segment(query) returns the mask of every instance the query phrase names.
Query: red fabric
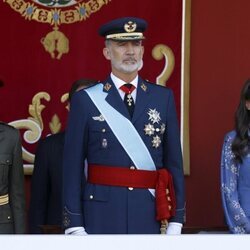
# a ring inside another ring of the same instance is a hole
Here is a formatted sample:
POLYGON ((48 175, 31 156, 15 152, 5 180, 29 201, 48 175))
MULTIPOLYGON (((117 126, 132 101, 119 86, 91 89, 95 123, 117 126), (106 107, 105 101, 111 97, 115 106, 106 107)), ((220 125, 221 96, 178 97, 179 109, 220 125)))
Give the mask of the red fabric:
POLYGON ((157 217, 156 219, 162 221, 160 220, 168 219, 173 216, 175 215, 176 205, 176 203, 174 191, 172 177, 166 169, 161 169, 157 171, 158 175, 157 174, 158 179, 157 180, 155 190, 156 188, 156 201, 157 217), (169 195, 166 195, 166 190, 168 189, 169 191, 169 195), (169 198, 170 200, 167 199, 169 198))
POLYGON ((155 171, 132 169, 122 167, 118 167, 98 165, 90 164, 88 170, 88 182, 93 184, 106 185, 119 186, 123 187, 144 188, 149 188, 156 189, 156 219, 160 221, 163 220, 168 219, 175 214, 176 205, 173 185, 172 178, 170 174, 166 169, 162 169, 155 171), (166 193, 167 188, 169 190, 169 194, 166 193), (170 200, 167 199, 170 198, 170 200))
MULTIPOLYGON (((1 18, 0 27, 1 32, 0 49, 1 58, 0 63, 0 76, 4 83, 4 87, 0 89, 0 121, 9 122, 30 117, 28 109, 34 95, 42 91, 49 93, 50 100, 41 99, 41 103, 45 106, 42 112, 43 125, 42 138, 51 133, 49 125, 54 114, 58 115, 62 124, 61 130, 64 129, 67 116, 66 104, 62 104, 60 100, 61 96, 68 91, 72 83, 79 78, 88 78, 102 80, 106 78, 110 71, 110 62, 103 57, 102 50, 104 46, 104 39, 98 35, 98 30, 101 25, 113 19, 125 16, 136 16, 147 20, 148 28, 145 33, 146 38, 143 42, 145 49, 142 68, 139 75, 152 82, 156 82, 156 78, 160 75, 164 67, 165 59, 157 60, 152 57, 152 50, 158 44, 165 44, 171 48, 175 56, 175 68, 166 85, 174 90, 177 110, 178 114, 180 108, 181 46, 182 12, 182 0, 160 0, 156 3, 151 0, 129 0, 123 1, 113 0, 96 12, 91 14, 86 20, 70 24, 61 24, 58 29, 65 34, 69 40, 69 52, 62 55, 61 59, 52 59, 49 53, 44 48, 41 42, 46 35, 53 30, 53 25, 26 19, 19 13, 11 8, 7 2, 0 1, 0 14, 1 18)), ((24 147, 31 146, 30 152, 34 154, 37 143, 28 146, 23 139, 24 147)))
POLYGON ((135 86, 131 84, 130 83, 130 87, 124 85, 128 85, 129 84, 125 84, 120 87, 120 88, 123 92, 127 94, 131 94, 135 88, 135 86))

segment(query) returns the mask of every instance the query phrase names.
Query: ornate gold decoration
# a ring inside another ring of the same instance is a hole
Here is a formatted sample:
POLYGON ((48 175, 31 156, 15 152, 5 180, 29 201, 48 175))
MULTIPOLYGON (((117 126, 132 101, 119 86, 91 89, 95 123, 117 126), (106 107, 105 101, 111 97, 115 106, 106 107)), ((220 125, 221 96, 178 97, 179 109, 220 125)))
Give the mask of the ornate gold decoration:
MULTIPOLYGON (((43 109, 45 108, 45 106, 41 104, 41 99, 46 99, 44 100, 50 101, 50 97, 48 93, 44 92, 38 92, 32 99, 32 104, 29 105, 29 114, 32 116, 25 119, 18 120, 8 123, 18 129, 25 129, 28 131, 25 131, 23 137, 25 141, 29 144, 33 144, 37 142, 41 137, 43 129, 43 122, 41 114, 43 109)), ((22 146, 22 156, 25 161, 32 164, 25 164, 24 166, 25 174, 32 174, 33 170, 33 166, 35 155, 31 153, 26 149, 22 146)))
MULTIPOLYGON (((27 118, 29 119, 23 119, 14 121, 9 123, 9 124, 18 129, 25 129, 28 131, 25 131, 23 136, 26 143, 27 142, 29 144, 33 144, 37 142, 40 138, 42 133, 42 130, 38 123, 33 119, 27 118)), ((22 148, 22 153, 23 159, 29 163, 33 163, 35 155, 29 152, 23 147, 22 148)))
POLYGON ((4 0, 2 1, 9 4, 12 9, 19 13, 27 20, 32 21, 36 21, 42 23, 46 23, 54 26, 54 30, 41 39, 41 41, 44 46, 46 51, 50 53, 52 58, 61 59, 61 56, 69 51, 69 43, 68 39, 62 32, 58 31, 58 26, 62 24, 71 24, 77 22, 83 21, 90 17, 90 15, 100 10, 103 6, 108 4, 111 0, 69 0, 4 0), (55 51, 58 51, 58 56, 55 56, 55 51))
POLYGON ((49 124, 50 129, 52 133, 53 134, 58 133, 60 131, 61 127, 60 119, 59 118, 57 114, 54 114, 50 123, 49 124))
POLYGON ((174 54, 171 49, 167 46, 163 44, 159 44, 155 46, 152 51, 152 55, 155 60, 162 60, 164 56, 165 60, 165 63, 163 71, 161 73, 156 79, 157 84, 164 86, 165 86, 165 82, 168 80, 172 73, 174 68, 175 63, 175 59, 174 54))
POLYGON ((68 53, 69 51, 69 41, 67 37, 61 32, 58 29, 58 27, 54 27, 53 30, 55 31, 50 32, 44 37, 41 39, 41 43, 42 43, 46 51, 49 52, 52 58, 61 59, 62 55, 68 53), (57 51, 58 52, 57 56, 55 56, 55 52, 57 51))
POLYGON ((50 101, 50 96, 48 93, 44 92, 39 92, 34 96, 32 100, 32 104, 29 105, 29 114, 33 117, 29 117, 27 118, 33 120, 36 122, 40 125, 42 131, 44 127, 43 125, 43 122, 41 114, 42 110, 46 107, 42 104, 41 103, 41 99, 45 99, 46 101, 50 101))
MULTIPOLYGON (((62 95, 61 98, 61 103, 63 103, 67 102, 69 97, 69 93, 66 93, 62 95)), ((69 112, 69 103, 67 103, 66 108, 69 112)))
POLYGON ((161 221, 160 234, 166 235, 166 231, 168 226, 168 221, 167 220, 163 220, 161 221))
MULTIPOLYGON (((32 104, 29 105, 28 111, 31 116, 26 119, 22 119, 10 122, 9 124, 18 129, 24 129, 26 130, 23 135, 24 141, 29 144, 33 144, 37 142, 41 137, 44 126, 42 116, 42 112, 46 106, 41 103, 42 98, 46 100, 46 101, 50 101, 50 95, 46 92, 38 92, 32 99, 32 104)), ((22 147, 22 155, 23 159, 29 164, 24 164, 24 168, 25 174, 31 175, 33 171, 33 166, 35 155, 29 152, 26 148, 22 147)), ((60 120, 57 114, 53 115, 53 116, 49 125, 52 134, 58 133, 61 129, 61 125, 60 120)), ((68 100, 62 96, 61 100, 63 99, 68 100)), ((65 97, 69 94, 64 94, 65 97)))

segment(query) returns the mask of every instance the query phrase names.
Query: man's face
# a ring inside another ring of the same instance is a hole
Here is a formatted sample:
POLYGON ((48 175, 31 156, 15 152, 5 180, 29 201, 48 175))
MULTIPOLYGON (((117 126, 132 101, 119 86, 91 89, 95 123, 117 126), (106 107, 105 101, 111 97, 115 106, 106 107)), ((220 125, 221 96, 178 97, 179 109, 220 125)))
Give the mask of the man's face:
POLYGON ((111 41, 108 41, 106 45, 108 45, 104 49, 104 55, 107 59, 111 61, 112 69, 113 70, 124 73, 132 73, 136 71, 141 68, 142 64, 142 59, 144 51, 144 47, 142 45, 142 41, 138 40, 132 41, 115 41, 109 40, 111 41))

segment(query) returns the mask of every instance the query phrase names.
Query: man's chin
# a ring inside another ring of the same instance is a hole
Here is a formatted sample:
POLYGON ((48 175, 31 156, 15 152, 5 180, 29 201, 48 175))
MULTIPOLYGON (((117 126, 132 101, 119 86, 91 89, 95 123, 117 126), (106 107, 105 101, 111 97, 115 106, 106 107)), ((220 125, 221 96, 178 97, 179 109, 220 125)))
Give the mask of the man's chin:
POLYGON ((121 70, 125 73, 134 73, 132 72, 138 71, 138 65, 133 65, 129 66, 127 65, 126 67, 122 67, 121 70))

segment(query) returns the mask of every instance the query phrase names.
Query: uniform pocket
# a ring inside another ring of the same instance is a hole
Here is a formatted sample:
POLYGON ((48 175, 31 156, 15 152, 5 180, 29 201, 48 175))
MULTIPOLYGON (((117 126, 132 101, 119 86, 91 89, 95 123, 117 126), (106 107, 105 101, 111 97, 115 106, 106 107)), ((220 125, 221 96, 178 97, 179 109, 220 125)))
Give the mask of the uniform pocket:
POLYGON ((114 134, 110 128, 107 124, 108 123, 100 123, 98 124, 94 124, 89 130, 90 135, 89 138, 90 139, 89 143, 92 145, 98 145, 98 148, 101 149, 106 149, 113 148, 115 144, 116 138, 114 134))
POLYGON ((11 211, 9 204, 4 205, 0 206, 0 224, 5 223, 12 223, 13 221, 11 211))
POLYGON ((8 176, 9 170, 12 164, 12 156, 9 154, 0 154, 0 179, 3 184, 9 183, 8 182, 8 176))

